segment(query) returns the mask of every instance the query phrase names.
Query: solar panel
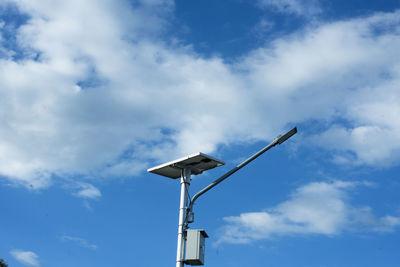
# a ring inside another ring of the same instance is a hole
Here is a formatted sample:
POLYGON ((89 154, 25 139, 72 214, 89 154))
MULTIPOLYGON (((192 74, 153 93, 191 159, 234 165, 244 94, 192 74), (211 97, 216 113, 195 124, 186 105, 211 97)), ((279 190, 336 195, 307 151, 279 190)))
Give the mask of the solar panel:
POLYGON ((207 170, 226 164, 222 161, 214 158, 205 154, 200 152, 193 154, 186 157, 182 158, 163 164, 157 166, 149 169, 146 171, 168 177, 174 179, 181 178, 181 170, 186 168, 191 170, 192 174, 196 175, 201 173, 206 170, 207 170))

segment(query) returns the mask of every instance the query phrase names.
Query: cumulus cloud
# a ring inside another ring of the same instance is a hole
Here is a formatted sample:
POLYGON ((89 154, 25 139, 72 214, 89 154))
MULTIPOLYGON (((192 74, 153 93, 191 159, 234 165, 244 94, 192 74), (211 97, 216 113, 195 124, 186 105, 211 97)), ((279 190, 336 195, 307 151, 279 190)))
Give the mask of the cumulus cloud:
POLYGON ((38 257, 35 253, 30 251, 16 250, 12 250, 10 253, 16 260, 25 265, 34 266, 40 266, 39 262, 38 257))
MULTIPOLYGON (((335 161, 349 161, 349 151, 358 163, 374 165, 391 158, 397 164, 399 127, 381 108, 395 106, 399 97, 400 57, 398 50, 400 43, 400 12, 375 14, 369 17, 312 26, 291 35, 279 38, 232 63, 227 63, 220 57, 205 58, 186 47, 162 39, 168 17, 173 15, 173 3, 169 1, 137 1, 134 6, 125 1, 60 1, 50 4, 46 1, 8 0, 4 3, 15 5, 15 9, 27 16, 27 21, 14 30, 18 55, 0 59, 0 176, 33 188, 42 188, 50 185, 53 176, 72 177, 119 177, 135 175, 147 167, 148 160, 162 161, 199 151, 211 153, 221 144, 273 138, 295 123, 314 121, 327 123, 326 133, 318 133, 320 147, 331 149, 331 144, 352 135, 363 135, 367 144, 389 136, 395 144, 381 143, 380 151, 372 152, 355 138, 345 147, 336 147, 335 161), (329 131, 342 128, 343 135, 331 137, 329 131)), ((389 109, 392 118, 396 109, 389 109)), ((1 47, 11 53, 10 47, 1 47)))
POLYGON ((340 162, 375 165, 389 165, 398 163, 399 155, 399 122, 395 118, 398 113, 399 90, 400 80, 398 59, 400 55, 395 46, 400 45, 399 33, 400 12, 377 14, 369 17, 322 25, 274 42, 270 47, 256 50, 246 59, 244 69, 249 70, 250 81, 254 83, 253 88, 270 88, 257 91, 261 102, 268 96, 260 97, 267 92, 275 101, 270 107, 272 112, 278 109, 282 119, 293 121, 303 121, 308 118, 321 125, 330 125, 326 131, 320 132, 308 140, 307 144, 315 144, 335 152, 335 161, 340 162))
POLYGON ((360 231, 389 232, 400 226, 400 217, 389 216, 379 217, 374 215, 371 208, 367 206, 356 206, 351 204, 349 198, 349 192, 357 186, 368 185, 368 183, 364 183, 336 181, 331 183, 323 182, 317 182, 308 184, 299 188, 292 194, 288 200, 266 211, 245 213, 235 216, 223 218, 228 223, 223 229, 223 234, 218 242, 243 243, 247 243, 263 239, 268 239, 273 237, 289 235, 322 235, 331 236, 338 235, 345 231, 360 231))
POLYGON ((314 141, 318 143, 323 147, 327 148, 333 151, 333 161, 340 164, 352 164, 357 165, 364 164, 379 165, 384 167, 392 165, 398 162, 400 154, 400 136, 397 135, 399 128, 394 129, 373 125, 359 126, 348 129, 346 127, 334 125, 326 131, 313 137, 314 141))

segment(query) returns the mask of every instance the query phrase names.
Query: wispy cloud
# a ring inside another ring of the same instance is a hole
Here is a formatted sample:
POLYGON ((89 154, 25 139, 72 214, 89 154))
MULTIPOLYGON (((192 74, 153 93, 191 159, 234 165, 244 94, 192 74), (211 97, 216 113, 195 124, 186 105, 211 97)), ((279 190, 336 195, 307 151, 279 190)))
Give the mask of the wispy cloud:
POLYGON ((97 245, 91 243, 85 239, 83 238, 72 236, 66 235, 64 235, 60 237, 60 240, 64 242, 71 242, 77 244, 78 246, 90 249, 95 250, 97 249, 97 245))
POLYGON ((29 251, 17 250, 18 249, 10 251, 10 253, 16 260, 25 265, 36 266, 40 266, 39 262, 38 257, 34 252, 29 251))
POLYGON ((299 188, 291 194, 288 200, 276 206, 265 211, 246 213, 235 216, 223 218, 228 223, 224 228, 219 242, 242 243, 247 243, 262 239, 266 239, 279 236, 294 235, 321 235, 332 236, 340 234, 345 231, 378 232, 389 232, 400 226, 400 217, 391 216, 377 217, 374 215, 371 208, 367 206, 356 206, 351 204, 349 191, 360 185, 369 185, 365 183, 336 181, 331 183, 323 182, 317 182, 308 184, 299 188))
POLYGON ((279 12, 298 15, 299 16, 312 16, 318 14, 322 12, 322 8, 318 0, 258 0, 258 4, 262 7, 270 7, 275 9, 279 12))
POLYGON ((75 194, 76 196, 87 199, 97 199, 101 197, 101 193, 100 190, 91 184, 87 183, 79 182, 77 184, 78 190, 75 194))

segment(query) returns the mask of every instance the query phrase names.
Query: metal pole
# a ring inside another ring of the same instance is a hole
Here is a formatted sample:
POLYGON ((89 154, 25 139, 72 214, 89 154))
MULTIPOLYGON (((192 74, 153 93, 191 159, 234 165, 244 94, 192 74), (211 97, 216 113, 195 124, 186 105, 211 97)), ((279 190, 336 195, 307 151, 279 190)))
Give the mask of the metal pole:
POLYGON ((185 243, 185 237, 186 239, 185 232, 186 223, 185 221, 187 209, 188 193, 188 188, 190 184, 191 169, 182 169, 181 176, 181 186, 180 205, 179 214, 178 235, 177 250, 176 267, 184 267, 185 243))

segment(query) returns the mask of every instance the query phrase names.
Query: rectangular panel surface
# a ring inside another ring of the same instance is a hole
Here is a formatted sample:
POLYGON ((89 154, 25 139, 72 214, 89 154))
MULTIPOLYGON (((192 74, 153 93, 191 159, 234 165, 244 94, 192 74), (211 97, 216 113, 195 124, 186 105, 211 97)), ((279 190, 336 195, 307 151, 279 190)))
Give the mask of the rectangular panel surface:
POLYGON ((182 158, 148 169, 149 173, 150 172, 171 178, 175 179, 181 177, 181 170, 187 168, 192 170, 192 174, 199 174, 206 170, 208 170, 226 164, 222 161, 214 158, 205 154, 198 152, 198 153, 182 158))

